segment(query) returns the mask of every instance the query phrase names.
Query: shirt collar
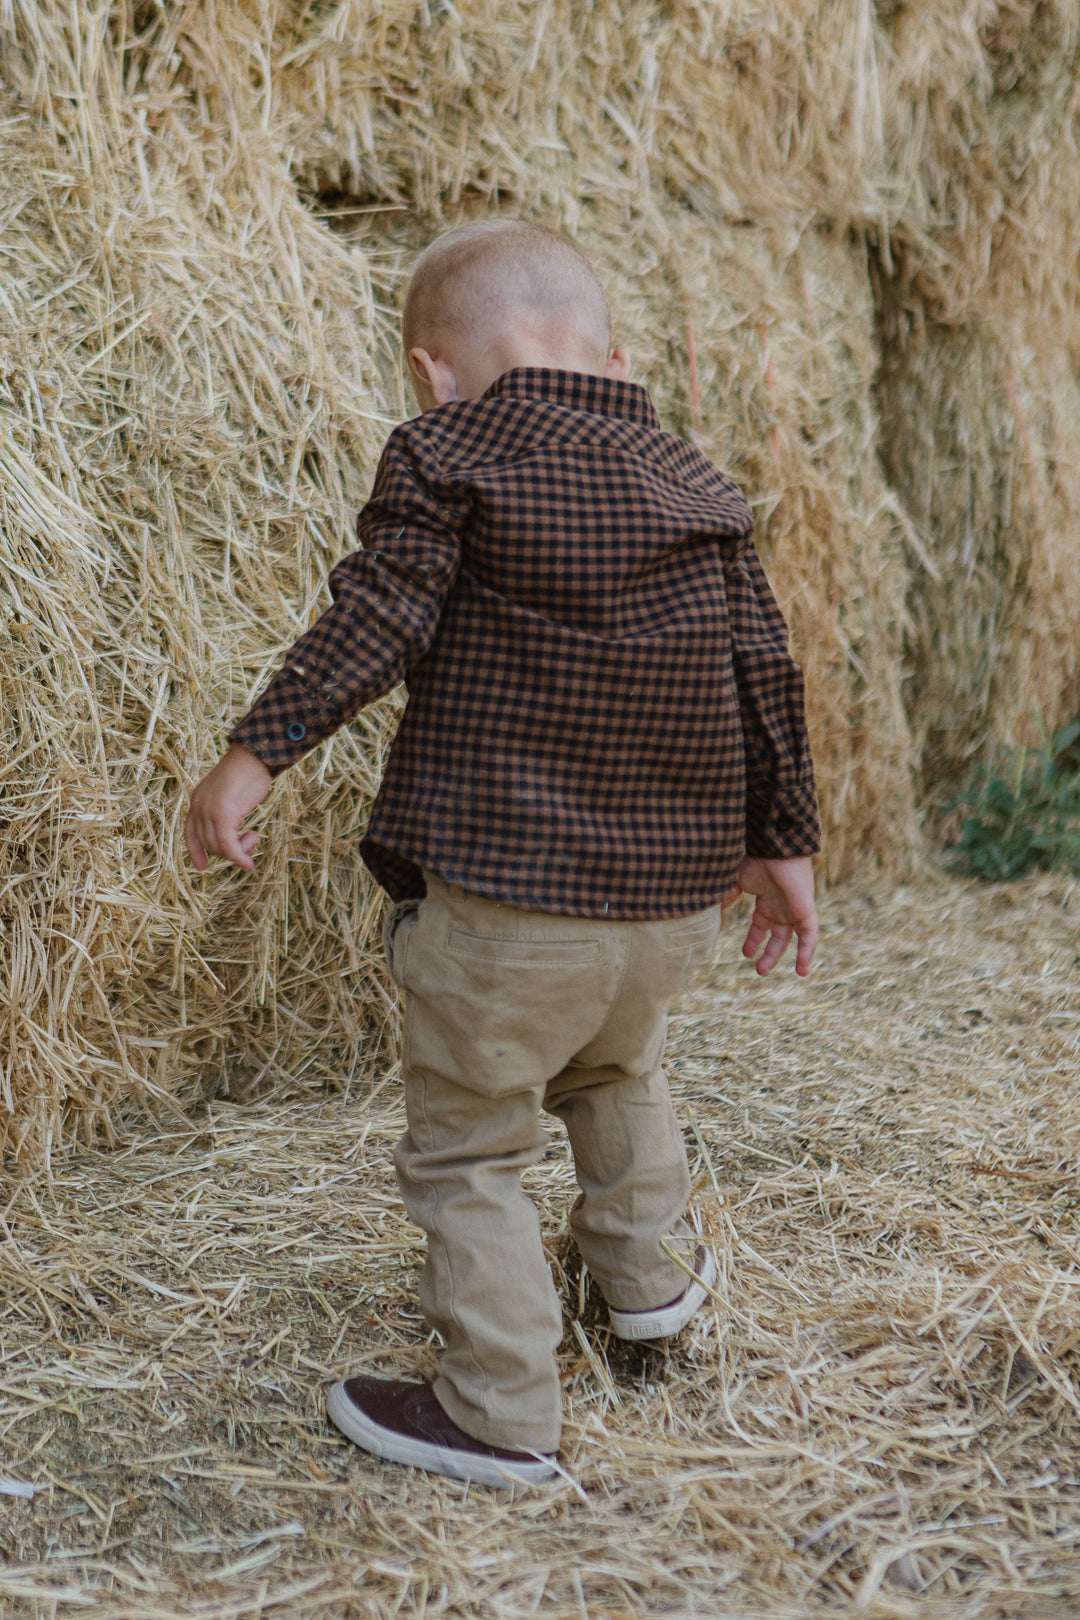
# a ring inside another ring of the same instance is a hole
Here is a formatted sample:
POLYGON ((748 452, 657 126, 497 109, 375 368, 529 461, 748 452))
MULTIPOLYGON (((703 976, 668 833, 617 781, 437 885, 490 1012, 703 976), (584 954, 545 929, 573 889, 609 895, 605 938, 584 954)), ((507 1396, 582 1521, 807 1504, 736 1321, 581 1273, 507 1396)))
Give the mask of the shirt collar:
POLYGON ((483 397, 519 398, 537 400, 598 413, 628 418, 653 428, 660 428, 659 420, 646 389, 635 384, 612 380, 578 372, 536 367, 519 367, 504 373, 486 391, 483 397))

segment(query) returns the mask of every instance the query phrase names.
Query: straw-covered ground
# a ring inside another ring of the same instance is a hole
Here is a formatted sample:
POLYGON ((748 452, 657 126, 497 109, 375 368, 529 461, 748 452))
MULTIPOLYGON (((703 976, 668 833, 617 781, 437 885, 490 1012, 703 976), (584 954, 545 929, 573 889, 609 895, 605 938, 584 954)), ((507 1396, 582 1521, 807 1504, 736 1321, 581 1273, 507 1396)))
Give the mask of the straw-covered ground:
POLYGON ((0 1472, 36 1486, 33 1500, 0 1495, 0 1609, 5 1617, 351 1616, 590 1617, 677 1615, 1065 1616, 1080 1610, 1080 1182, 1077 1175, 1080 1051, 1080 890, 1056 879, 979 889, 940 879, 907 890, 839 891, 824 906, 828 941, 809 984, 786 971, 760 983, 738 959, 733 928, 710 982, 686 1000, 674 1024, 671 1071, 697 1170, 698 1208, 723 1270, 717 1305, 669 1352, 614 1344, 560 1234, 573 1184, 559 1140, 532 1179, 571 1298, 563 1357, 568 1419, 557 1484, 511 1495, 444 1482, 365 1459, 325 1425, 321 1389, 346 1368, 410 1375, 432 1364, 415 1298, 417 1234, 402 1218, 388 1161, 402 1111, 392 1073, 355 1082, 350 1092, 283 1090, 250 1105, 215 1102, 155 1129, 139 1126, 111 1152, 84 1152, 14 1186, 4 1213, 0 1472))

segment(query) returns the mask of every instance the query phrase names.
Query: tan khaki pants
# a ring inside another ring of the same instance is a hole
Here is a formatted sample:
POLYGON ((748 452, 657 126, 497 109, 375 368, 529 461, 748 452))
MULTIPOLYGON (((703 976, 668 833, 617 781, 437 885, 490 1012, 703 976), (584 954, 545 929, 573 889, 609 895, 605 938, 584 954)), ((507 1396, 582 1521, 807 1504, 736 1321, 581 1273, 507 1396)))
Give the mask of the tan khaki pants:
POLYGON ((391 969, 406 991, 403 1067, 408 1125, 394 1156, 408 1215, 429 1234, 420 1298, 426 1318, 446 1342, 435 1390, 444 1409, 468 1433, 491 1444, 552 1453, 559 1445, 561 1401, 554 1354, 562 1333, 561 1310, 541 1241, 537 1209, 521 1190, 518 1173, 545 1152, 541 1110, 560 1116, 566 1126, 583 1197, 570 1218, 580 1250, 608 1303, 622 1309, 652 1308, 681 1294, 687 1277, 661 1249, 661 1240, 690 1234, 682 1218, 689 1192, 689 1168, 661 1063, 669 1002, 712 950, 720 923, 719 906, 689 918, 652 922, 609 922, 522 911, 472 895, 429 874, 427 896, 418 909, 401 917, 390 941, 391 969))

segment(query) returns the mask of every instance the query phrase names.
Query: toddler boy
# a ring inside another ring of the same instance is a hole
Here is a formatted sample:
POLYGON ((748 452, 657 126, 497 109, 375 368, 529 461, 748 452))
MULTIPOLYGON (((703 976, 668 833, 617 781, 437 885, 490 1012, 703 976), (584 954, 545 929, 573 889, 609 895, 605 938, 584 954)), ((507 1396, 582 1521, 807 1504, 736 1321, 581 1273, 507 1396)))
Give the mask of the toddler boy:
POLYGON ((445 1345, 435 1385, 352 1377, 329 1391, 328 1413, 348 1437, 378 1456, 485 1483, 537 1482, 553 1474, 562 1408, 555 1359, 562 1320, 533 1205, 520 1189, 519 1172, 543 1153, 542 1109, 564 1120, 581 1189, 571 1226, 619 1337, 645 1339, 676 1334, 707 1299, 716 1263, 683 1220, 690 1177, 661 1062, 669 1001, 714 946, 722 904, 741 889, 757 896, 744 950, 766 974, 797 934, 796 972, 808 973, 817 938, 812 861, 820 836, 800 673, 787 652, 787 631, 751 543, 752 514, 741 492, 692 447, 662 431, 646 391, 630 383, 628 353, 611 345, 609 306, 590 264, 569 240, 529 222, 474 222, 436 240, 417 261, 406 299, 402 339, 422 414, 392 432, 358 528, 361 548, 332 571, 333 606, 294 644, 280 672, 233 733, 229 751, 193 792, 185 839, 197 869, 218 854, 249 870, 258 835, 241 827, 279 772, 403 678, 410 694, 360 853, 396 904, 387 931, 391 970, 406 992, 403 1068, 408 1127, 394 1155, 406 1209, 429 1236, 420 1300, 445 1345))

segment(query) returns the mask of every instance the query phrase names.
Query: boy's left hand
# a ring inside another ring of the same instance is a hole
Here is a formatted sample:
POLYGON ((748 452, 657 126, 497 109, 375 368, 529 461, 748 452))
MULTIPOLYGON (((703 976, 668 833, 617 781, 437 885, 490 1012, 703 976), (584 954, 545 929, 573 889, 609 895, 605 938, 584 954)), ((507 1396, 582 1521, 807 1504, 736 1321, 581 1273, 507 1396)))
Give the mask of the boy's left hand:
POLYGON ((803 977, 809 973, 820 932, 816 913, 813 863, 809 856, 786 859, 745 858, 738 871, 735 891, 723 901, 727 904, 743 892, 755 895, 756 903, 742 952, 749 959, 765 946, 756 964, 757 973, 763 976, 769 973, 782 956, 794 935, 797 939, 796 973, 803 977))

